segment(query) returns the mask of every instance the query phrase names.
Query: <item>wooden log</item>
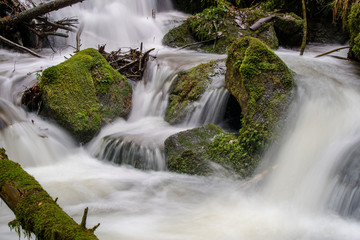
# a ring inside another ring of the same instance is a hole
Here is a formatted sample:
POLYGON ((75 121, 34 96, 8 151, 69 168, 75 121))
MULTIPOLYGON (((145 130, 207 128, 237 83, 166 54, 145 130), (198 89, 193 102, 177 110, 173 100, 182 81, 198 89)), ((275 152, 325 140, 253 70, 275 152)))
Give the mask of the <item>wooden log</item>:
POLYGON ((255 31, 264 24, 270 21, 276 17, 276 15, 272 15, 267 17, 262 18, 257 21, 251 26, 250 27, 251 30, 255 31))
POLYGON ((6 26, 10 26, 18 24, 22 22, 26 22, 45 14, 50 12, 55 11, 68 6, 84 1, 85 0, 54 0, 54 1, 40 5, 36 7, 27 10, 11 16, 2 18, 0 20, 0 29, 6 27, 6 26))
POLYGON ((10 225, 17 228, 22 228, 26 233, 26 235, 30 235, 30 232, 34 233, 37 240, 48 240, 52 239, 61 240, 99 240, 94 234, 92 229, 86 229, 79 225, 60 208, 57 204, 33 177, 23 170, 20 165, 9 160, 5 153, 5 149, 0 148, 0 196, 7 205, 15 214, 16 220, 12 221, 10 225))

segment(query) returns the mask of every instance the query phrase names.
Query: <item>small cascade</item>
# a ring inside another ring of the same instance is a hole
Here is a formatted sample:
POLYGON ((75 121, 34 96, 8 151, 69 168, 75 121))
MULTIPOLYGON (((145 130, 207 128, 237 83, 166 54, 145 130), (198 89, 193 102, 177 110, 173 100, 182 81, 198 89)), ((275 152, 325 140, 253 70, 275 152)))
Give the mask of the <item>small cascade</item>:
POLYGON ((336 212, 345 217, 360 220, 360 172, 359 174, 360 166, 360 157, 359 142, 348 150, 343 161, 336 167, 335 176, 330 184, 332 186, 332 190, 329 195, 330 199, 328 204, 330 209, 332 209, 336 212))
POLYGON ((139 169, 147 170, 149 169, 163 171, 167 169, 164 152, 162 146, 158 144, 152 143, 148 143, 146 144, 142 142, 138 143, 133 139, 129 136, 108 136, 103 139, 102 145, 99 147, 103 150, 95 157, 102 159, 106 159, 112 162, 119 164, 124 164, 132 166, 139 169))
POLYGON ((194 103, 194 111, 186 117, 185 125, 189 126, 193 125, 200 126, 204 124, 209 124, 211 123, 216 124, 220 124, 223 120, 226 108, 227 103, 230 95, 225 86, 225 73, 226 71, 225 62, 221 61, 216 64, 214 73, 210 76, 212 83, 208 87, 199 100, 199 101, 194 103))
MULTIPOLYGON (((82 48, 86 48, 91 47, 95 48, 99 45, 106 44, 106 49, 110 51, 128 47, 135 48, 139 47, 141 42, 145 42, 145 47, 151 44, 160 46, 163 34, 161 23, 157 19, 156 14, 153 18, 153 12, 160 15, 162 11, 169 11, 173 9, 171 0, 116 0, 104 0, 100 1, 96 0, 87 0, 80 4, 77 4, 70 8, 66 8, 51 14, 55 19, 60 19, 64 16, 72 16, 79 19, 80 24, 84 26, 81 36, 81 40, 82 48)), ((70 44, 75 46, 76 40, 73 34, 68 41, 57 44, 64 45, 70 44)))
POLYGON ((115 163, 128 165, 142 169, 147 169, 162 171, 166 170, 167 166, 164 153, 164 142, 167 137, 175 133, 185 129, 179 128, 175 128, 171 126, 159 117, 146 117, 136 121, 127 121, 120 119, 112 124, 104 128, 96 138, 89 144, 88 148, 92 155, 100 159, 105 159, 115 163))
MULTIPOLYGON (((189 60, 189 53, 180 53, 176 56, 165 52, 158 55, 157 58, 149 62, 142 81, 134 84, 132 112, 127 120, 120 119, 103 129, 100 134, 87 146, 92 155, 100 159, 105 159, 115 163, 128 165, 142 169, 160 170, 162 171, 167 170, 167 165, 164 152, 164 142, 167 137, 180 131, 188 129, 191 124, 174 127, 164 121, 164 117, 168 102, 169 89, 171 85, 172 81, 180 70, 187 69, 204 61, 209 55, 205 55, 192 56, 192 60, 189 60)), ((201 107, 197 118, 202 118, 204 114, 208 114, 208 121, 212 123, 217 115, 222 116, 219 112, 223 111, 224 99, 227 95, 224 85, 224 63, 221 63, 218 69, 212 76, 213 80, 212 88, 204 99, 205 103, 199 102, 207 106, 209 100, 214 105, 210 114, 201 107), (217 94, 218 98, 212 99, 217 94)))

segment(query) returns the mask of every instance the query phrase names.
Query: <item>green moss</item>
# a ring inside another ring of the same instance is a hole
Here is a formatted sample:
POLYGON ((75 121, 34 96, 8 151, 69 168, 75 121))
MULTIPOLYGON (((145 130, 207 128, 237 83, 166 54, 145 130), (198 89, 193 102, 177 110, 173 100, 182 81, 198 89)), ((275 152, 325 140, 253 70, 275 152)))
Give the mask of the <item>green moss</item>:
POLYGON ((16 220, 11 222, 10 226, 18 228, 20 224, 27 236, 30 236, 30 232, 34 233, 37 239, 42 240, 85 240, 98 239, 94 236, 92 231, 84 229, 76 223, 60 208, 35 179, 24 171, 20 165, 9 160, 5 153, 5 149, 0 149, 0 189, 4 186, 11 186, 22 194, 19 197, 19 201, 15 203, 11 203, 11 206, 16 216, 16 220))
POLYGON ((183 71, 179 73, 170 87, 169 104, 167 108, 165 116, 165 120, 171 124, 175 124, 181 122, 193 109, 192 104, 199 99, 206 89, 206 88, 211 81, 210 75, 214 73, 214 69, 217 63, 216 61, 211 61, 208 63, 201 64, 187 71, 183 71))
POLYGON ((275 130, 281 120, 282 116, 286 110, 291 96, 291 92, 293 85, 293 80, 291 72, 278 56, 267 46, 257 39, 249 37, 245 37, 237 41, 229 48, 227 61, 226 86, 229 91, 236 97, 243 111, 242 126, 239 132, 238 140, 241 153, 246 153, 247 163, 252 159, 259 159, 261 154, 266 147, 267 143, 271 142, 275 137, 275 130))
POLYGON ((220 4, 220 5, 208 8, 202 12, 188 18, 183 24, 169 31, 165 36, 162 43, 171 47, 181 47, 186 45, 190 45, 189 49, 199 49, 213 53, 225 53, 230 44, 241 36, 251 36, 260 38, 261 40, 272 48, 277 48, 278 44, 273 23, 267 23, 255 31, 252 31, 246 28, 262 17, 268 16, 270 14, 258 8, 248 9, 240 9, 235 8, 229 4, 220 4), (204 42, 201 44, 190 44, 198 42, 204 42), (239 25, 239 21, 243 23, 239 25))
POLYGON ((228 11, 226 9, 217 7, 212 7, 204 10, 204 11, 189 18, 189 23, 190 29, 193 34, 197 40, 202 41, 209 40, 213 39, 217 37, 217 33, 223 30, 225 26, 224 22, 227 16, 228 11))
POLYGON ((40 89, 43 93, 42 97, 44 105, 43 114, 54 119, 61 125, 73 133, 76 138, 82 142, 88 142, 92 137, 101 127, 101 118, 126 117, 130 111, 131 105, 131 98, 132 91, 130 83, 120 74, 110 66, 97 50, 93 49, 86 49, 76 54, 68 60, 56 66, 50 67, 44 71, 39 84, 40 89))
POLYGON ((207 149, 214 135, 220 134, 223 131, 214 125, 210 124, 202 127, 193 129, 178 133, 169 137, 165 142, 165 151, 167 155, 168 161, 168 166, 170 171, 179 173, 203 175, 209 175, 214 172, 210 164, 209 159, 206 154, 207 149))
POLYGON ((349 55, 349 57, 353 58, 359 61, 360 61, 360 3, 357 3, 352 6, 348 19, 348 26, 350 34, 350 43, 351 49, 349 55))
POLYGON ((192 37, 189 24, 189 20, 185 20, 181 25, 170 30, 164 37, 162 41, 163 44, 174 48, 177 47, 182 47, 188 44, 192 43, 196 42, 195 41, 192 37))

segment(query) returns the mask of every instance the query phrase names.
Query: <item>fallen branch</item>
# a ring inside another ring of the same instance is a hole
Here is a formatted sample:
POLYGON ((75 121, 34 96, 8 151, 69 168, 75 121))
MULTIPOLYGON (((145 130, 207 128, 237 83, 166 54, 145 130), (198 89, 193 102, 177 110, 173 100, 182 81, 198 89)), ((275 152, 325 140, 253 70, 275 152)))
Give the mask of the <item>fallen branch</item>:
POLYGON ((22 22, 26 22, 36 18, 47 13, 58 10, 65 7, 84 1, 85 0, 54 0, 54 1, 40 5, 36 7, 23 11, 18 14, 13 15, 9 17, 5 17, 0 19, 0 29, 5 27, 6 26, 10 26, 18 24, 22 22))
POLYGON ((11 46, 24 51, 30 53, 30 54, 39 58, 43 58, 42 57, 33 51, 25 47, 15 43, 11 41, 0 35, 0 41, 1 41, 11 46))
POLYGON ((320 54, 314 57, 316 58, 324 56, 337 51, 345 49, 349 49, 351 47, 349 46, 345 46, 347 47, 343 47, 337 48, 333 50, 320 54))
POLYGON ((272 15, 267 17, 262 18, 257 21, 251 26, 250 27, 251 30, 255 31, 265 23, 269 22, 276 17, 276 15, 272 15))
POLYGON ((20 233, 20 226, 26 233, 26 235, 30 235, 30 231, 35 234, 36 239, 43 240, 55 239, 60 240, 99 240, 94 234, 92 229, 86 229, 79 225, 69 216, 64 212, 35 179, 22 169, 20 165, 9 160, 5 153, 5 149, 0 149, 0 196, 10 209, 14 212, 16 219, 8 224, 13 228, 17 229, 20 233))

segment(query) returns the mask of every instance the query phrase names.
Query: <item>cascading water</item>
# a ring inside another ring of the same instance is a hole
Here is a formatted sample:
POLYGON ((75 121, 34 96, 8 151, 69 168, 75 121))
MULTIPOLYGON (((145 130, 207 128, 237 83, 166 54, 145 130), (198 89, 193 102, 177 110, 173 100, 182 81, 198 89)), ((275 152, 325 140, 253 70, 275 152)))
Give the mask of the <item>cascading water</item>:
MULTIPOLYGON (((229 178, 187 176, 161 171, 144 171, 99 160, 93 157, 105 158, 118 155, 128 161, 134 148, 146 166, 156 170, 165 170, 166 166, 161 151, 162 142, 166 137, 188 127, 171 127, 163 119, 169 86, 176 72, 220 56, 165 49, 159 44, 161 37, 175 18, 184 18, 183 14, 176 12, 160 12, 154 21, 150 13, 158 1, 87 0, 85 3, 65 11, 74 11, 86 25, 82 41, 84 47, 96 47, 99 39, 115 48, 126 46, 127 41, 135 45, 142 40, 145 45, 159 48, 156 61, 150 63, 144 80, 134 88, 134 103, 131 115, 127 121, 120 119, 105 127, 91 143, 84 147, 77 147, 65 131, 33 114, 26 113, 19 105, 20 92, 37 81, 34 72, 65 60, 60 54, 39 60, 26 55, 0 50, 0 146, 5 147, 10 158, 23 166, 25 170, 34 176, 53 197, 58 197, 58 204, 79 223, 84 207, 89 207, 88 226, 101 224, 96 233, 101 240, 127 239, 142 240, 148 239, 166 240, 170 239, 213 240, 312 239, 360 239, 359 208, 358 150, 360 125, 360 113, 358 106, 360 99, 357 66, 327 57, 315 60, 310 52, 301 58, 293 51, 278 51, 279 56, 296 72, 296 96, 288 116, 288 125, 283 131, 283 139, 267 153, 260 169, 276 168, 260 184, 244 186, 242 181, 229 178), (112 151, 106 151, 107 146, 127 144, 127 151, 117 152, 115 146, 112 151), (108 31, 106 22, 122 21, 118 31, 112 23, 112 32, 108 31), (151 35, 143 36, 149 25, 157 31, 150 31, 151 35), (125 24, 132 12, 138 12, 125 24)), ((10 232, 7 223, 15 217, 5 204, 0 204, 0 239, 12 240, 19 239, 14 232, 10 232)), ((221 81, 216 86, 222 89, 221 81)))

